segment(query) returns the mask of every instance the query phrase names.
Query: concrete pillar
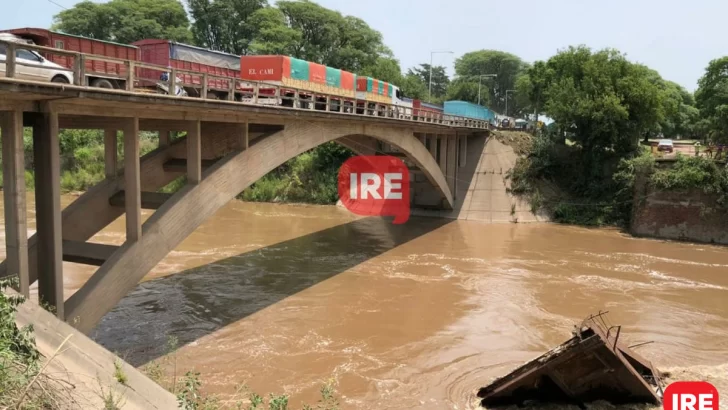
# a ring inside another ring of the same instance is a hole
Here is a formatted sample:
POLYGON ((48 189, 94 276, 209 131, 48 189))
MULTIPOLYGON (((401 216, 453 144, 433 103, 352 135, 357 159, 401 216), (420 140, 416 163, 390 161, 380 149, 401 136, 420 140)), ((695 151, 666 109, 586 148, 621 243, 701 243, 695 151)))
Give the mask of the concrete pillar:
POLYGON ((62 261, 62 234, 60 192, 60 156, 58 116, 52 109, 49 104, 44 104, 42 108, 44 113, 34 116, 33 133, 35 176, 37 243, 38 292, 40 301, 55 309, 55 314, 60 320, 64 318, 63 270, 62 261))
POLYGON ((240 140, 239 141, 239 149, 242 150, 247 150, 249 147, 249 122, 245 122, 241 124, 241 129, 239 135, 240 140))
POLYGON ((159 141, 159 147, 165 147, 169 145, 170 141, 170 130, 166 129, 160 129, 159 131, 158 129, 159 141))
POLYGON ((123 131, 124 137, 124 164, 125 192, 126 232, 127 241, 138 241, 141 237, 142 232, 141 225, 141 200, 140 177, 139 127, 139 123, 138 118, 131 118, 126 121, 123 131))
POLYGON ((105 174, 108 179, 115 178, 117 174, 117 165, 118 161, 117 154, 117 129, 105 129, 104 134, 105 167, 105 174))
POLYGON ((30 284, 29 273, 25 178, 24 161, 23 124, 23 113, 19 110, 10 112, 0 114, 0 128, 2 128, 3 187, 5 222, 5 232, 7 273, 13 275, 17 274, 19 278, 19 292, 28 298, 30 284))
POLYGON ((447 136, 439 136, 437 138, 440 142, 439 159, 439 165, 442 172, 447 178, 447 150, 448 140, 447 136))
POLYGON ((447 150, 446 171, 446 180, 454 199, 456 194, 455 190, 456 186, 457 166, 457 156, 458 152, 457 150, 456 137, 450 136, 445 138, 448 142, 447 150))
POLYGON ((187 131, 186 147, 187 145, 187 180, 188 184, 200 184, 202 171, 201 164, 201 121, 191 121, 187 131))
POLYGON ((429 147, 430 153, 435 160, 436 162, 437 160, 437 141, 438 139, 436 135, 432 134, 427 134, 426 137, 428 138, 429 142, 429 147))
POLYGON ((460 159, 460 167, 462 167, 466 166, 467 150, 467 136, 460 136, 460 153, 459 151, 460 159))
POLYGON ((417 137, 422 144, 425 145, 426 134, 418 134, 417 137))

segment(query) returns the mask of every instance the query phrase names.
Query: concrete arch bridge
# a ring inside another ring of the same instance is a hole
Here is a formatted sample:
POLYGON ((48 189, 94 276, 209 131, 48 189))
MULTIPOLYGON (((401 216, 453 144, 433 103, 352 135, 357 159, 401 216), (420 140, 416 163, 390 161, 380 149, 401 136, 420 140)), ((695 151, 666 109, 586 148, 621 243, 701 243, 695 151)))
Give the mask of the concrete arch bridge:
POLYGON ((287 160, 328 141, 336 141, 362 154, 388 154, 401 156, 412 169, 411 197, 413 206, 439 210, 452 209, 458 198, 458 170, 466 164, 468 138, 483 138, 487 125, 470 122, 423 122, 404 119, 289 108, 259 106, 237 102, 204 100, 0 78, 0 126, 2 130, 7 257, 0 267, 0 275, 19 274, 21 292, 28 294, 30 285, 37 280, 39 297, 56 308, 56 315, 87 333, 161 260, 210 216, 250 185, 287 160), (60 129, 102 129, 105 137, 105 178, 64 209, 60 205, 60 161, 58 133, 60 129), (28 239, 24 177, 23 126, 33 128, 37 232, 28 239), (62 261, 97 265, 97 271, 74 295, 64 299, 62 261), (122 215, 126 218, 126 240, 120 247, 89 242, 91 237, 122 215), (139 154, 139 131, 159 132, 159 147, 140 158, 139 154), (174 194, 164 194, 157 191, 183 175, 188 182, 174 194), (123 137, 123 160, 117 159, 117 134, 123 137), (141 214, 143 208, 156 210, 143 224, 141 214), (179 132, 187 134, 181 138, 171 138, 179 132))

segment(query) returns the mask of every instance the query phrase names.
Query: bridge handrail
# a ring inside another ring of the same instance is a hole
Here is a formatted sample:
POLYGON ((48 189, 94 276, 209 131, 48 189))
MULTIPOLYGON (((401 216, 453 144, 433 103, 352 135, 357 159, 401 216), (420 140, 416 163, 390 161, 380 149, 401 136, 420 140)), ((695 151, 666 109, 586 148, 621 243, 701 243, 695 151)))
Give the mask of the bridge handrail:
POLYGON ((137 68, 149 69, 169 73, 168 80, 165 85, 174 93, 175 87, 194 86, 198 84, 176 80, 179 73, 186 74, 200 79, 201 92, 200 98, 209 100, 211 95, 208 91, 210 81, 221 80, 227 85, 228 101, 235 101, 236 93, 240 94, 242 104, 267 105, 261 102, 275 97, 275 102, 289 102, 294 109, 307 110, 318 110, 322 108, 327 112, 338 112, 349 115, 378 116, 413 122, 421 122, 467 128, 489 129, 489 122, 472 118, 436 113, 426 110, 393 104, 360 100, 355 97, 311 91, 290 86, 224 76, 124 59, 63 50, 54 48, 0 39, 0 44, 6 44, 5 77, 15 78, 17 65, 48 69, 55 69, 17 61, 15 51, 19 48, 59 55, 73 58, 73 69, 62 69, 73 73, 73 85, 86 87, 86 63, 95 61, 123 65, 126 69, 126 76, 121 76, 126 82, 125 90, 135 92, 135 86, 140 80, 161 83, 159 79, 144 78, 137 73, 137 68), (261 89, 273 89, 273 95, 261 95, 261 89), (251 102, 242 101, 244 94, 251 102), (339 111, 332 111, 335 105, 339 111), (292 91, 293 96, 286 95, 292 91), (250 95, 247 90, 252 88, 250 95))

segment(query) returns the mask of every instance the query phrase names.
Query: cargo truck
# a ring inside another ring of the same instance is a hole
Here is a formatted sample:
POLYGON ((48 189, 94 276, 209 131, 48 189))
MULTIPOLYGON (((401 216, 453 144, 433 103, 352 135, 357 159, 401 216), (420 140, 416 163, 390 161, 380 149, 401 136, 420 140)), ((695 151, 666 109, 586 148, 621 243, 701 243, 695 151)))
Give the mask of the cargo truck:
POLYGON ((298 91, 298 103, 301 108, 313 108, 325 111, 328 95, 330 111, 351 112, 355 109, 360 115, 366 111, 371 114, 387 115, 385 111, 377 106, 377 103, 412 107, 404 99, 398 87, 388 83, 368 77, 362 77, 350 72, 287 56, 275 55, 240 57, 240 79, 268 83, 274 87, 267 88, 263 85, 258 92, 271 103, 292 107, 296 101, 296 95, 298 91), (279 95, 275 97, 275 86, 282 87, 279 95))
POLYGON ((490 122, 495 121, 495 113, 487 108, 479 105, 464 101, 446 101, 444 104, 444 112, 445 114, 482 120, 488 121, 490 122))
MULTIPOLYGON (((178 72, 177 77, 187 95, 195 97, 203 97, 203 75, 234 78, 240 78, 240 56, 202 48, 172 41, 159 39, 145 39, 133 43, 139 50, 139 58, 141 62, 182 70, 191 71, 200 75, 191 74, 187 72, 178 72)), ((211 77, 208 81, 207 99, 229 99, 232 82, 224 79, 211 77)), ((168 73, 164 71, 147 68, 142 68, 137 72, 140 79, 138 86, 145 88, 156 88, 160 79, 166 80, 168 73)), ((234 91, 234 99, 240 101, 243 95, 243 91, 238 84, 234 91)))
MULTIPOLYGON (((134 61, 138 61, 138 51, 136 46, 92 39, 39 28, 18 28, 0 31, 4 33, 10 33, 18 37, 31 42, 36 45, 70 51, 134 61)), ((90 60, 85 62, 85 75, 84 84, 96 87, 105 88, 126 89, 127 67, 123 64, 90 60)), ((62 56, 50 53, 39 53, 47 60, 66 68, 72 71, 74 63, 74 57, 62 56)))

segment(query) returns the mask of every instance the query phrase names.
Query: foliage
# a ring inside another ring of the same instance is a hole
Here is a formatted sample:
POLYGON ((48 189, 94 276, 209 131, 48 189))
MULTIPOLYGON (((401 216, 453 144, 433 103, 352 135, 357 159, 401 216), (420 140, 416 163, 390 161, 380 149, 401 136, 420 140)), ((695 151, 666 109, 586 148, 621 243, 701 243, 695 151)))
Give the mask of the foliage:
POLYGON ((251 43, 249 51, 253 54, 266 55, 290 55, 294 54, 294 45, 302 41, 302 33, 292 28, 287 25, 286 16, 283 12, 276 8, 272 7, 266 7, 260 9, 251 15, 251 20, 250 24, 255 28, 256 34, 251 43))
POLYGON ((693 138, 699 134, 698 124, 700 113, 696 105, 695 99, 692 94, 676 83, 664 80, 663 85, 664 98, 663 105, 665 112, 665 117, 660 123, 660 129, 665 138, 693 138))
POLYGON ((193 21, 192 26, 192 36, 196 45, 215 50, 241 55, 251 54, 251 46, 263 24, 260 19, 265 16, 253 17, 262 9, 266 8, 267 0, 186 0, 193 21))
MULTIPOLYGON (((482 50, 466 53, 455 61, 456 78, 461 82, 459 86, 452 88, 448 91, 448 99, 463 100, 477 103, 477 92, 480 75, 487 74, 496 74, 497 78, 482 78, 482 89, 481 101, 487 101, 490 108, 497 112, 505 113, 506 103, 506 91, 516 89, 516 79, 527 69, 528 65, 515 55, 506 52, 494 50, 482 50), (484 98, 487 92, 488 98, 484 98)), ((522 110, 514 96, 508 93, 509 115, 519 115, 522 110)))
POLYGON ((383 56, 377 59, 374 65, 364 68, 359 74, 364 76, 368 76, 387 82, 398 85, 402 84, 403 78, 399 62, 396 58, 383 56))
POLYGON ((695 97, 700 114, 703 120, 702 128, 714 142, 720 142, 724 143, 728 142, 728 56, 713 60, 709 64, 703 77, 698 82, 699 86, 696 92, 695 97))
POLYGON ((405 96, 413 99, 426 100, 428 96, 428 85, 418 76, 414 74, 409 73, 404 76, 400 85, 401 89, 405 96))
POLYGON ((161 38, 184 42, 191 42, 191 34, 189 30, 189 21, 182 5, 178 0, 112 0, 106 3, 97 3, 85 0, 66 10, 62 11, 54 17, 54 23, 52 28, 69 34, 79 35, 96 39, 128 44, 142 39, 155 38, 161 38))
POLYGON ((724 167, 719 167, 717 163, 709 158, 701 157, 678 155, 677 160, 671 167, 654 171, 650 177, 650 183, 655 187, 659 189, 677 191, 692 189, 697 189, 707 194, 715 195, 717 198, 717 203, 722 207, 728 209, 728 170, 724 167))
POLYGON ((42 388, 33 388, 36 383, 44 381, 45 379, 38 380, 40 371, 40 355, 36 348, 31 326, 18 328, 15 319, 16 307, 25 301, 24 296, 6 293, 6 289, 18 285, 17 278, 9 279, 0 279, 0 408, 38 409, 47 408, 54 402, 55 396, 54 391, 46 387, 42 388))
POLYGON ((445 66, 432 66, 432 73, 430 73, 430 64, 424 63, 416 67, 409 69, 407 75, 415 76, 420 79, 427 89, 429 95, 430 78, 430 74, 432 74, 431 81, 432 87, 432 96, 431 100, 440 102, 444 100, 450 84, 450 80, 445 70, 445 66))
POLYGON ((334 204, 338 198, 338 190, 337 186, 338 170, 342 163, 354 153, 334 142, 329 142, 290 160, 267 175, 242 192, 239 198, 247 201, 262 202, 300 202, 320 204, 334 204))

